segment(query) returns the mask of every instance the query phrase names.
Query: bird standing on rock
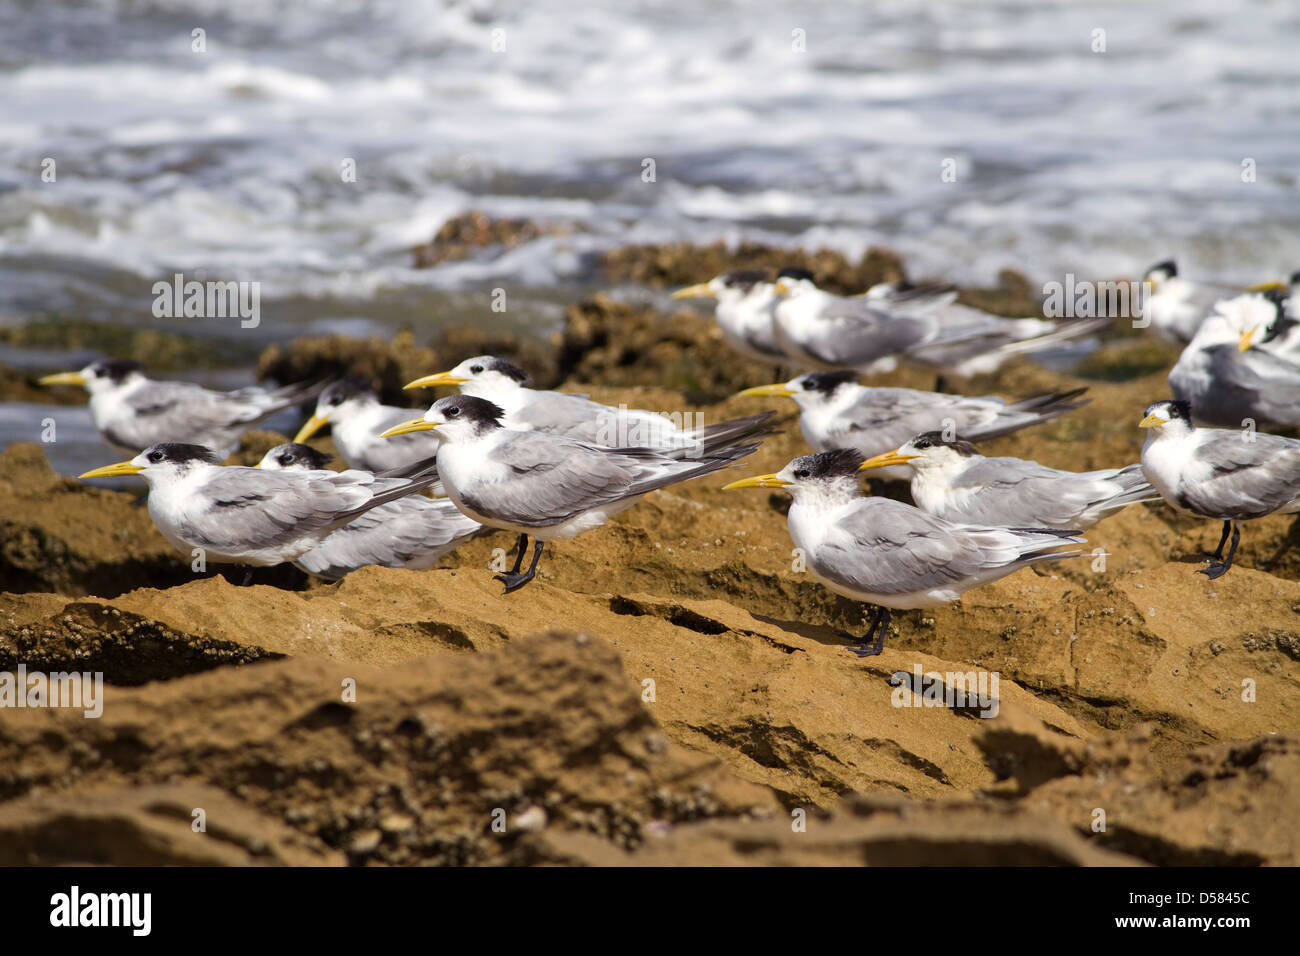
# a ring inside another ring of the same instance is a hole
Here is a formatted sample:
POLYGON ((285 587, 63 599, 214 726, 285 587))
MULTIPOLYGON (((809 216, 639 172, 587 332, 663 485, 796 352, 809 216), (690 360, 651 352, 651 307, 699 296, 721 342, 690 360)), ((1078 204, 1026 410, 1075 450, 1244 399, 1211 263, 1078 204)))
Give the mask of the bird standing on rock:
POLYGON ((779 472, 734 481, 723 490, 746 488, 782 488, 794 497, 787 518, 791 538, 806 560, 809 573, 834 593, 877 606, 868 630, 854 650, 861 657, 880 654, 893 609, 937 607, 955 601, 967 590, 998 579, 1029 565, 1081 555, 1081 549, 1055 550, 1063 546, 1085 543, 1074 531, 1037 528, 1009 528, 950 521, 890 499, 860 496, 856 477, 864 459, 855 451, 843 449, 797 458, 779 472))
POLYGON ((528 583, 535 575, 546 541, 573 537, 599 526, 652 491, 717 471, 756 451, 758 443, 726 446, 698 458, 675 459, 646 448, 608 449, 559 435, 507 428, 503 408, 478 396, 457 395, 437 400, 425 415, 389 429, 385 436, 436 430, 442 438, 437 457, 438 470, 447 493, 464 514, 483 524, 518 534, 518 551, 513 570, 498 577, 510 592, 528 583), (529 570, 520 572, 530 536, 536 544, 529 570))
POLYGON ((1139 426, 1148 430, 1141 454, 1142 471, 1166 502, 1177 509, 1224 522, 1221 537, 1208 567, 1198 570, 1214 580, 1226 573, 1232 565, 1240 539, 1240 523, 1277 513, 1288 514, 1300 512, 1300 441, 1253 431, 1194 426, 1192 408, 1184 401, 1160 401, 1149 406, 1139 426), (1223 548, 1231 536, 1231 546, 1225 558, 1223 548))
POLYGON ((149 483, 148 512, 163 536, 186 555, 199 548, 207 561, 248 565, 247 583, 253 566, 271 566, 294 561, 319 546, 328 535, 369 510, 430 486, 437 478, 431 462, 413 468, 408 477, 380 477, 363 471, 293 473, 267 471, 254 467, 222 466, 218 457, 205 447, 181 443, 163 443, 152 446, 133 459, 83 473, 81 479, 137 475, 149 483))
POLYGON ((1027 526, 1084 531, 1130 504, 1159 499, 1137 465, 1080 473, 1049 468, 1034 461, 1007 457, 984 458, 970 442, 949 438, 934 430, 917 436, 896 449, 863 462, 863 471, 892 466, 904 466, 912 471, 911 490, 914 503, 924 511, 950 520, 1004 526, 1027 526))
POLYGON ((160 442, 190 442, 203 445, 223 459, 237 449, 242 433, 274 414, 315 397, 324 385, 302 383, 271 390, 255 386, 224 393, 187 382, 148 379, 139 363, 121 360, 99 360, 78 371, 45 376, 38 381, 44 386, 75 385, 84 387, 90 394, 90 410, 95 426, 107 443, 133 454, 160 442))

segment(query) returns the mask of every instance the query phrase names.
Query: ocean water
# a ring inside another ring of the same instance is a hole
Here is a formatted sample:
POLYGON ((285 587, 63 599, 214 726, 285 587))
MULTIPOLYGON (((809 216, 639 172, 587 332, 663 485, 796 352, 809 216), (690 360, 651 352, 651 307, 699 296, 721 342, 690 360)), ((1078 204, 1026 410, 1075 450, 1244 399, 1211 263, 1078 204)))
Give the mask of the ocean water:
POLYGON ((1009 266, 1038 279, 1135 276, 1154 260, 1176 255, 1186 273, 1226 282, 1257 282, 1300 268, 1300 9, 1292 2, 1069 3, 908 0, 829 2, 634 0, 585 6, 554 0, 6 0, 0 4, 0 323, 57 315, 128 324, 156 324, 260 342, 320 331, 366 332, 458 320, 548 330, 567 301, 601 284, 592 263, 599 250, 629 241, 755 239, 858 253, 873 243, 901 250, 913 274, 984 283, 1009 266), (495 257, 414 270, 409 249, 466 209, 549 220, 567 229, 495 257), (261 325, 244 330, 236 319, 155 319, 152 286, 180 271, 186 278, 259 282, 261 325), (489 311, 491 288, 509 291, 507 313, 489 311), (355 183, 340 174, 345 160, 355 161, 355 183))

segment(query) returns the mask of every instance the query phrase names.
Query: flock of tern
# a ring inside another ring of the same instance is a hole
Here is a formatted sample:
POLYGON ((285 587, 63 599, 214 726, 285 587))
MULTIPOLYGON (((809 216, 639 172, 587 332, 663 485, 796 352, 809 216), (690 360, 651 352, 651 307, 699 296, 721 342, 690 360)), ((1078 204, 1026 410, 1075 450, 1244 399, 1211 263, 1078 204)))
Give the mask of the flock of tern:
MULTIPOLYGON (((741 395, 794 400, 810 454, 776 472, 731 482, 726 488, 780 488, 792 495, 787 528, 811 575, 834 592, 876 607, 857 653, 880 653, 892 610, 938 606, 1026 566, 1081 555, 1081 532, 1130 504, 1161 498, 1176 508, 1224 523, 1219 547, 1204 573, 1216 578, 1231 567, 1243 520, 1300 511, 1300 441, 1259 432, 1257 425, 1300 426, 1300 333, 1291 301, 1300 276, 1241 292, 1190 282, 1167 260, 1147 271, 1142 316, 1157 335, 1186 346, 1169 376, 1174 399, 1150 404, 1139 424, 1148 431, 1139 462, 1080 474, 1026 460, 980 455, 974 443, 1040 424, 1086 404, 1080 389, 1010 400, 864 385, 858 379, 905 363, 957 378, 993 371, 1012 355, 1033 353, 1094 332, 1114 319, 1006 319, 963 305, 952 287, 891 282, 845 298, 823 291, 804 270, 732 272, 674 294, 716 299, 715 319, 726 343, 742 358, 800 374, 741 395), (862 473, 910 481, 913 505, 860 493, 862 473)), ((455 388, 414 419, 411 409, 383 405, 368 381, 348 380, 218 392, 187 383, 152 380, 133 363, 109 359, 40 380, 47 385, 81 385, 89 392, 91 416, 104 439, 135 457, 85 473, 82 478, 136 475, 148 482, 148 513, 167 540, 187 554, 199 548, 211 560, 253 567, 289 563, 331 581, 365 565, 426 569, 473 536, 500 529, 517 536, 514 566, 499 577, 510 593, 534 578, 546 543, 590 531, 655 490, 717 472, 752 454, 771 431, 774 411, 688 428, 652 411, 609 407, 581 395, 534 389, 526 371, 499 357, 479 356, 410 383, 407 388, 455 388), (246 430, 281 410, 315 400, 315 409, 292 442, 272 448, 256 467, 222 466, 246 430), (347 470, 329 470, 329 457, 304 443, 327 425, 347 470)))

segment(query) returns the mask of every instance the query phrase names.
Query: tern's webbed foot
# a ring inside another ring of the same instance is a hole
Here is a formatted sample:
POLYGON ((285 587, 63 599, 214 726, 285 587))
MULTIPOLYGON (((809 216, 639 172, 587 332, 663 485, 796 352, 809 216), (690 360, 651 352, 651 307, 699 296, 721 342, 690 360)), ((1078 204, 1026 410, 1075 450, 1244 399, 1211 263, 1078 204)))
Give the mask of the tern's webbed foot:
POLYGON ((495 579, 505 584, 505 592, 509 593, 523 586, 533 579, 535 572, 531 571, 526 573, 512 572, 495 575, 495 579))
POLYGON ((867 632, 850 650, 860 658, 864 658, 878 655, 882 652, 886 633, 890 622, 890 611, 885 608, 879 608, 873 618, 867 632))
POLYGON ((1217 579, 1227 572, 1232 567, 1231 563, 1224 561, 1212 561, 1207 568, 1198 569, 1197 573, 1205 574, 1210 579, 1217 579))
POLYGON ((864 658, 878 655, 883 651, 884 635, 883 628, 871 644, 861 643, 851 646, 850 650, 860 658, 864 658))

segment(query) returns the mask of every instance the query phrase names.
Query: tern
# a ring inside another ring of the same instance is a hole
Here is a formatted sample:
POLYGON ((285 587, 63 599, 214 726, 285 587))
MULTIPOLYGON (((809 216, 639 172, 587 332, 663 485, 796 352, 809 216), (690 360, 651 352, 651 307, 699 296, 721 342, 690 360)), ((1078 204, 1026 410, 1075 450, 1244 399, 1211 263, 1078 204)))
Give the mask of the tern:
POLYGON ((1109 323, 1109 318, 1075 320, 1059 323, 1034 318, 1007 319, 956 303, 956 292, 902 296, 837 296, 818 288, 805 270, 783 270, 774 287, 780 299, 773 312, 773 328, 777 341, 795 364, 812 369, 854 369, 868 373, 892 370, 897 359, 965 377, 995 370, 1012 355, 1037 351, 1100 329, 1109 323))
POLYGON ((506 427, 504 409, 486 399, 458 394, 436 401, 425 415, 387 430, 389 436, 436 429, 442 438, 436 461, 446 492, 463 513, 485 525, 518 534, 518 551, 513 571, 498 577, 510 592, 533 580, 546 541, 570 538, 601 525, 651 491, 717 471, 756 451, 758 443, 722 447, 699 459, 675 459, 646 448, 609 449, 559 435, 506 427), (536 542, 528 572, 519 572, 530 536, 536 542))
POLYGON ((462 394, 484 399, 503 409, 506 425, 513 429, 542 431, 605 447, 618 448, 650 448, 675 457, 701 457, 742 440, 766 435, 771 413, 683 429, 668 416, 647 410, 610 407, 590 400, 586 396, 531 388, 531 378, 520 368, 507 360, 485 355, 467 359, 451 370, 423 377, 404 386, 408 389, 456 386, 462 394))
MULTIPOLYGON (((870 458, 894 448, 919 433, 936 429, 974 441, 990 440, 1051 419, 1088 403, 1078 398, 1086 389, 1041 395, 1010 403, 996 397, 971 397, 898 388, 877 388, 859 385, 856 372, 808 372, 785 383, 751 388, 738 393, 743 396, 790 397, 800 406, 800 427, 807 443, 817 452, 849 447, 870 458)), ((902 468, 886 468, 879 472, 881 478, 909 479, 912 473, 902 468)))
POLYGON ((1143 280, 1149 290, 1141 312, 1154 333, 1164 340, 1184 345, 1192 340, 1204 319, 1212 312, 1216 303, 1228 295, 1228 287, 1215 284, 1193 282, 1179 275, 1176 262, 1171 259, 1154 264, 1145 272, 1143 280))
MULTIPOLYGON (((420 570, 427 569, 466 540, 483 531, 483 526, 462 514, 453 502, 446 498, 434 499, 412 494, 373 508, 329 535, 320 545, 299 557, 294 563, 302 570, 329 580, 336 580, 361 567, 372 565, 420 570)), ((287 443, 271 448, 259 463, 258 468, 272 471, 321 472, 320 478, 332 475, 326 468, 332 457, 306 445, 287 443)))
POLYGON ((888 466, 907 466, 912 472, 911 492, 914 503, 925 512, 954 521, 1005 527, 1034 527, 1084 531, 1130 504, 1159 499, 1137 463, 1121 468, 1078 473, 1050 468, 1034 461, 1007 457, 984 458, 968 440, 948 439, 938 430, 920 434, 897 449, 865 461, 860 468, 865 471, 888 466))
POLYGON ((293 443, 303 443, 326 425, 330 426, 335 448, 349 467, 378 473, 412 465, 435 455, 439 444, 438 436, 431 434, 411 435, 396 441, 383 441, 378 438, 380 432, 409 418, 414 410, 381 404, 378 395, 368 382, 358 379, 348 379, 330 384, 321 393, 314 413, 293 438, 293 443))
POLYGON ((1240 539, 1240 523, 1277 513, 1286 514, 1300 512, 1300 441, 1248 430, 1196 427, 1190 406, 1184 401, 1160 401, 1149 406, 1139 426, 1149 430, 1140 455, 1143 472, 1166 502, 1176 509, 1224 522, 1221 538, 1208 567, 1197 570, 1212 579, 1222 576, 1232 565, 1240 539), (1225 559, 1223 548, 1231 535, 1231 545, 1225 559))
POLYGON ((211 390, 189 382, 154 380, 146 377, 141 366, 133 361, 99 360, 78 371, 45 376, 38 381, 42 386, 75 385, 84 387, 90 395, 90 410, 95 426, 107 443, 133 454, 158 443, 183 441, 203 444, 223 459, 238 447, 241 434, 277 412, 313 398, 321 391, 321 383, 302 383, 271 390, 254 386, 229 392, 211 390))
POLYGON ((413 468, 408 477, 381 477, 363 471, 291 473, 240 466, 223 467, 212 450, 195 444, 160 442, 130 460, 82 473, 81 479, 137 475, 149 484, 147 508, 157 528, 169 542, 187 555, 199 548, 206 560, 250 566, 271 566, 294 561, 320 545, 327 535, 374 508, 426 487, 437 479, 431 462, 413 468))
POLYGON ((715 320, 727 344, 740 355, 764 364, 781 365, 787 363, 787 356, 776 339, 773 329, 773 313, 778 300, 774 283, 767 272, 760 270, 743 270, 720 275, 706 283, 689 286, 673 293, 673 299, 696 298, 716 299, 715 320))
POLYGON ((1084 543, 1076 532, 1052 529, 995 527, 950 521, 890 499, 860 496, 856 477, 863 460, 856 451, 841 449, 795 459, 779 472, 734 481, 725 488, 784 488, 794 497, 787 518, 790 536, 806 560, 809 573, 834 593, 876 606, 868 630, 853 650, 861 656, 875 656, 882 650, 891 610, 936 607, 955 601, 967 590, 1003 577, 1025 566, 1081 555, 1081 549, 1057 550, 1061 546, 1084 543))
POLYGON ((1290 427, 1300 425, 1300 360, 1268 339, 1270 335, 1287 343, 1292 337, 1282 298, 1277 293, 1247 293, 1218 303, 1214 311, 1201 324, 1168 376, 1175 399, 1189 403, 1200 424, 1248 427, 1249 423, 1269 422, 1290 427))

